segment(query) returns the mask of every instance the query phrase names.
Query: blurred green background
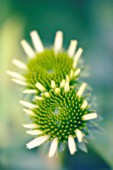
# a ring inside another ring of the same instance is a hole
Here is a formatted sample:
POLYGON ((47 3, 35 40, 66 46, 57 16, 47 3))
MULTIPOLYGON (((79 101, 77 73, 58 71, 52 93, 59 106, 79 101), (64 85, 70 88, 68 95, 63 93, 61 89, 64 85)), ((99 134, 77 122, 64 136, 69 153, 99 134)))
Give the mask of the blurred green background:
POLYGON ((50 0, 0 0, 0 170, 74 170, 109 170, 113 169, 113 0, 56 0, 58 1, 50 0), (22 97, 20 87, 12 83, 6 73, 6 69, 15 70, 15 68, 11 63, 11 59, 16 58, 26 60, 25 55, 20 45, 20 42, 23 37, 31 43, 29 32, 34 29, 39 32, 45 46, 53 45, 54 35, 57 30, 62 30, 64 33, 64 47, 67 48, 71 39, 77 39, 80 46, 84 48, 83 58, 86 64, 90 66, 90 72, 91 76, 87 79, 85 79, 93 88, 93 93, 96 97, 97 109, 97 113, 103 117, 103 121, 99 124, 105 129, 105 133, 99 134, 95 134, 95 140, 89 140, 88 148, 89 152, 87 154, 79 151, 74 156, 70 156, 68 152, 65 155, 63 161, 57 157, 50 159, 44 153, 44 148, 35 149, 29 151, 25 145, 32 138, 24 132, 26 131, 22 126, 23 123, 28 122, 28 117, 23 113, 22 108, 19 103, 19 101, 22 97))

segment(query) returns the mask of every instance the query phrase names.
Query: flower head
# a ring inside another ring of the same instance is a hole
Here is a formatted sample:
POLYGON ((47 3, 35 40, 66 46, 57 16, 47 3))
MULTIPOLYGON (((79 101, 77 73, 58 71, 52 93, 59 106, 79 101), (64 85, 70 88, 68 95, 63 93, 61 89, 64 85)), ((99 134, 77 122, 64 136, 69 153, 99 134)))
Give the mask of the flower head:
MULTIPOLYGON (((84 91, 86 87, 86 83, 83 83, 77 91, 74 87, 69 87, 69 82, 65 82, 63 87, 51 87, 51 89, 49 92, 45 91, 41 93, 41 96, 36 96, 36 98, 33 105, 33 103, 22 101, 20 103, 29 109, 24 111, 31 115, 32 123, 33 126, 30 125, 26 127, 32 129, 26 132, 29 134, 33 135, 37 138, 27 144, 27 147, 30 149, 40 145, 46 141, 51 141, 50 151, 49 152, 49 156, 52 157, 55 153, 58 147, 63 143, 69 142, 68 143, 69 149, 71 154, 75 153, 77 149, 77 144, 75 143, 83 143, 85 142, 84 138, 87 138, 88 132, 87 122, 96 118, 97 118, 97 114, 93 111, 90 108, 85 96, 83 96, 84 91)), ((53 83, 55 86, 55 83, 52 79, 51 84, 53 83)))
MULTIPOLYGON (((23 71, 22 75, 18 73, 10 71, 6 72, 12 77, 12 81, 13 81, 21 85, 26 86, 28 90, 34 89, 32 90, 36 89, 36 84, 37 82, 42 84, 48 91, 51 89, 51 80, 53 80, 56 82, 56 86, 59 86, 61 81, 65 79, 70 82, 70 85, 73 85, 78 78, 80 74, 81 69, 77 67, 78 61, 82 53, 82 47, 77 50, 76 49, 77 45, 77 41, 75 40, 71 40, 69 47, 67 51, 63 49, 62 45, 63 43, 63 33, 59 30, 56 34, 55 39, 53 47, 49 48, 44 48, 44 47, 38 34, 36 31, 32 31, 30 34, 34 47, 34 51, 31 47, 26 40, 22 40, 21 44, 25 52, 29 58, 28 62, 25 64, 22 62, 16 59, 13 60, 13 64, 22 69, 23 71)), ((31 91, 26 91, 26 92, 31 93, 33 92, 31 91)), ((38 91, 37 89, 37 93, 41 93, 38 91)), ((33 91, 34 94, 36 92, 34 91, 33 91)))

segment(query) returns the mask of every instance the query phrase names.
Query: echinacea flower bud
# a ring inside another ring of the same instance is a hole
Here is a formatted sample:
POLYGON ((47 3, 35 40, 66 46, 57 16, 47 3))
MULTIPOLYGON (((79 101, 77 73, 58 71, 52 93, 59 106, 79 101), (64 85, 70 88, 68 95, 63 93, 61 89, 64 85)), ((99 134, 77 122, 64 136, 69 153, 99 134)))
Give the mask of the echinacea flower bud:
MULTIPOLYGON (((16 59, 13 60, 13 64, 17 66, 19 68, 23 70, 23 71, 22 75, 10 71, 6 72, 13 78, 12 80, 17 83, 24 86, 28 89, 35 89, 38 91, 36 92, 40 94, 44 89, 36 89, 36 88, 36 84, 38 86, 40 82, 48 91, 52 88, 58 87, 61 83, 62 88, 65 83, 60 81, 64 80, 63 81, 65 80, 69 82, 69 85, 74 85, 75 80, 77 80, 80 74, 80 68, 77 68, 78 61, 82 53, 82 49, 80 48, 76 51, 77 46, 77 42, 76 40, 72 40, 67 51, 63 49, 63 32, 61 31, 57 31, 56 34, 53 47, 51 48, 44 48, 44 47, 37 31, 31 31, 30 34, 34 48, 35 49, 32 48, 26 40, 21 40, 21 44, 26 54, 29 58, 28 62, 25 64, 22 62, 16 59), (54 82, 55 80, 56 84, 55 86, 54 82)), ((28 93, 33 92, 31 91, 27 91, 28 93)))
MULTIPOLYGON (((69 150, 70 150, 70 154, 74 154, 77 150, 77 146, 79 142, 84 144, 88 134, 88 131, 85 133, 86 129, 88 130, 87 121, 89 121, 97 118, 97 114, 92 112, 88 106, 89 106, 85 96, 83 96, 83 92, 85 89, 86 84, 84 83, 82 84, 78 90, 73 88, 69 86, 69 82, 65 82, 65 83, 64 87, 58 87, 59 91, 58 90, 56 94, 56 88, 53 88, 48 92, 42 92, 41 96, 44 100, 38 100, 36 99, 33 106, 31 106, 31 115, 32 123, 37 125, 37 128, 33 128, 32 131, 28 131, 28 134, 35 135, 38 137, 35 143, 35 140, 32 141, 26 146, 31 149, 32 148, 40 145, 46 141, 52 141, 50 148, 49 154, 49 158, 50 157, 54 156, 59 144, 68 142, 69 150), (40 139, 44 142, 40 142, 39 138, 40 139), (45 93, 49 94, 45 96, 45 93)), ((30 109, 28 102, 24 103, 20 102, 26 107, 27 105, 30 109)), ((28 113, 29 115, 29 110, 28 113)))

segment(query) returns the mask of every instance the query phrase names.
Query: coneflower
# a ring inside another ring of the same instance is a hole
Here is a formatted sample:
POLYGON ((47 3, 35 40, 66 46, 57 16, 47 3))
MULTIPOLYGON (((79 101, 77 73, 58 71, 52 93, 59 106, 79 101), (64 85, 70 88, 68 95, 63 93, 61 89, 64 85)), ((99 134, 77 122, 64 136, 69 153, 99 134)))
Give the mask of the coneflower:
POLYGON ((70 43, 68 50, 63 50, 63 34, 60 30, 56 34, 54 43, 53 47, 49 48, 44 48, 44 47, 38 34, 36 31, 32 31, 30 34, 34 47, 34 51, 28 43, 23 39, 21 43, 26 53, 29 58, 26 64, 15 58, 12 63, 21 69, 21 74, 13 71, 6 71, 11 76, 13 81, 25 87, 23 93, 30 95, 35 94, 34 99, 30 101, 31 102, 22 100, 20 102, 25 108, 22 110, 29 115, 32 123, 22 125, 29 130, 25 132, 36 137, 36 138, 27 144, 27 148, 31 149, 40 145, 46 142, 50 142, 49 157, 53 157, 57 150, 67 143, 69 148, 70 154, 74 154, 77 150, 78 147, 82 148, 85 144, 87 138, 90 134, 91 129, 87 123, 95 125, 92 120, 98 117, 96 111, 92 110, 88 102, 87 95, 83 95, 84 91, 86 87, 86 83, 79 82, 78 77, 79 79, 81 69, 78 66, 78 62, 83 50, 80 48, 76 51, 77 45, 77 41, 73 39, 70 43))
POLYGON ((78 62, 83 50, 80 48, 76 51, 77 45, 77 41, 75 40, 71 40, 68 50, 64 50, 63 47, 63 33, 60 31, 57 32, 55 38, 53 47, 49 48, 44 48, 44 47, 38 34, 36 31, 32 31, 30 34, 34 46, 33 50, 26 40, 22 40, 21 44, 26 54, 29 58, 27 63, 26 64, 22 62, 17 59, 13 59, 13 64, 15 65, 23 71, 22 75, 13 71, 7 71, 8 74, 12 77, 12 81, 26 87, 27 89, 24 93, 37 93, 40 91, 35 91, 37 82, 41 83, 46 89, 50 90, 51 86, 50 82, 53 80, 56 82, 56 87, 59 86, 60 82, 64 79, 70 82, 70 85, 73 85, 75 81, 76 81, 80 74, 81 69, 77 67, 78 62))
MULTIPOLYGON (((29 114, 31 118, 32 122, 32 124, 25 124, 24 127, 29 129, 27 132, 28 134, 36 136, 36 139, 34 139, 30 142, 27 144, 27 148, 31 149, 40 145, 47 141, 51 142, 49 153, 49 157, 53 157, 55 153, 62 143, 68 143, 70 154, 74 154, 77 150, 77 147, 78 143, 83 143, 85 146, 85 142, 89 131, 88 125, 87 127, 87 122, 91 121, 96 118, 97 118, 97 113, 94 112, 96 111, 91 110, 89 105, 85 96, 83 96, 83 93, 86 87, 86 83, 83 83, 78 90, 73 87, 69 87, 69 82, 65 82, 63 86, 62 87, 62 82, 61 82, 59 87, 53 86, 53 83, 55 86, 55 83, 53 79, 51 82, 51 89, 49 92, 45 90, 44 92, 43 89, 43 84, 42 87, 41 96, 36 96, 35 102, 29 103, 31 102, 21 101, 20 102, 23 106, 27 108, 28 109, 24 109, 25 113, 29 114)), ((37 84, 37 89, 38 87, 41 91, 40 85, 38 86, 37 84)))

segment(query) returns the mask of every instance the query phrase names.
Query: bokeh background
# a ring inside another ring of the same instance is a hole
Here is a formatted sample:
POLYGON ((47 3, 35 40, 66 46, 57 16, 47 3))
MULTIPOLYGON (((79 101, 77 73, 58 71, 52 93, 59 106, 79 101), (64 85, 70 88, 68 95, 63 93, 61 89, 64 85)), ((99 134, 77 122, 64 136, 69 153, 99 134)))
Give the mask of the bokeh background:
POLYGON ((0 170, 74 170, 109 170, 113 169, 113 0, 36 0, 0 0, 0 170), (44 45, 48 46, 53 44, 54 37, 56 30, 62 30, 64 33, 64 47, 67 48, 71 39, 77 39, 80 45, 84 50, 83 57, 87 65, 90 66, 90 77, 84 80, 94 88, 92 92, 96 99, 97 106, 96 107, 98 114, 104 118, 99 124, 105 129, 105 133, 97 133, 94 140, 89 140, 88 153, 77 152, 74 156, 70 156, 68 152, 65 154, 63 159, 57 157, 50 159, 44 153, 44 148, 35 149, 28 151, 24 145, 32 138, 25 134, 25 130, 22 126, 22 124, 28 121, 28 117, 23 113, 22 108, 19 103, 19 101, 22 97, 21 92, 21 88, 11 82, 9 77, 6 74, 6 69, 15 70, 15 68, 10 61, 15 58, 26 60, 25 55, 21 47, 20 42, 22 38, 26 38, 30 44, 29 32, 34 29, 38 31, 43 41, 44 45))

